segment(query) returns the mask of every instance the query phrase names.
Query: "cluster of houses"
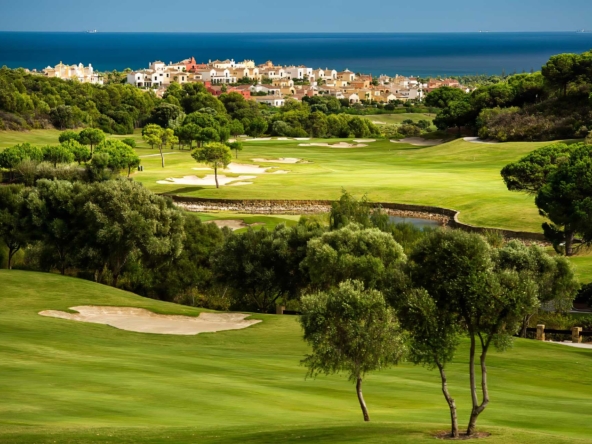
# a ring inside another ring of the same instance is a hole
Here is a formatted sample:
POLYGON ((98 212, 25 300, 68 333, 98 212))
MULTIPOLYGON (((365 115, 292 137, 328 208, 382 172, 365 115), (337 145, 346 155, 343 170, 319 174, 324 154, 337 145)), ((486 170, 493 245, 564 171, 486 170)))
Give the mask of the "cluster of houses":
POLYGON ((48 66, 48 67, 42 70, 43 74, 48 77, 53 77, 68 80, 76 80, 82 83, 103 84, 103 77, 94 71, 94 69, 90 63, 86 68, 82 63, 75 65, 66 65, 61 62, 59 64, 53 67, 48 66))
MULTIPOLYGON (((320 95, 348 100, 351 105, 364 101, 385 104, 397 101, 422 100, 427 93, 443 86, 468 90, 457 81, 452 79, 431 79, 426 83, 421 83, 418 78, 401 76, 392 77, 385 75, 377 77, 352 72, 347 69, 343 71, 302 66, 279 66, 270 61, 258 65, 252 60, 237 62, 233 60, 217 60, 199 64, 193 57, 176 63, 156 61, 149 64, 149 69, 127 72, 127 83, 140 88, 153 90, 161 97, 171 83, 182 84, 192 82, 202 82, 209 92, 218 96, 224 93, 235 92, 250 100, 276 107, 282 106, 286 99, 290 98, 301 101, 303 97, 320 95)), ((103 78, 94 73, 92 66, 75 65, 69 66, 61 63, 53 68, 49 67, 43 71, 46 76, 67 79, 74 79, 84 82, 103 84, 103 78)))

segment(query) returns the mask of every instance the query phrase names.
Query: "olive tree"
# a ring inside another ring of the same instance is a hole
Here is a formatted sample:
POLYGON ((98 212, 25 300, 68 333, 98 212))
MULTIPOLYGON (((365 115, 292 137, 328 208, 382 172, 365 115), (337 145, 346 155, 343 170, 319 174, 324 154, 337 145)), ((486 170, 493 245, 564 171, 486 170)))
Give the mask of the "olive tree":
POLYGON ((25 215, 26 210, 24 196, 23 187, 19 185, 12 185, 0 187, 0 238, 5 244, 8 250, 8 260, 7 265, 8 269, 12 269, 12 259, 17 252, 29 242, 31 233, 25 215))
POLYGON ((365 375, 369 372, 382 369, 397 364, 404 354, 405 348, 401 330, 393 310, 386 304, 383 294, 375 290, 365 290, 363 282, 349 280, 339 284, 339 286, 328 291, 304 296, 301 301, 302 313, 300 320, 304 333, 304 340, 313 348, 301 363, 308 368, 308 376, 346 372, 350 381, 355 382, 357 396, 363 415, 364 421, 371 421, 362 391, 362 386, 365 375))

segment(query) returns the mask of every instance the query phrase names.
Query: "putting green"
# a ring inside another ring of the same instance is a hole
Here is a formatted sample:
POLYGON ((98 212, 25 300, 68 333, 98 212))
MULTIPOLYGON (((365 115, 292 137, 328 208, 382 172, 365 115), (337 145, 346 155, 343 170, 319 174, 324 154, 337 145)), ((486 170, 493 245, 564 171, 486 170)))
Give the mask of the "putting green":
MULTIPOLYGON (((440 391, 438 374, 407 364, 368 376, 364 392, 373 422, 364 425, 352 385, 343 375, 304 380, 305 369, 298 364, 307 350, 295 316, 252 315, 263 321, 246 329, 190 336, 157 335, 129 332, 104 325, 83 323, 40 316, 38 312, 48 309, 63 310, 76 305, 103 305, 145 308, 158 313, 196 316, 201 310, 147 299, 91 282, 52 274, 0 270, 0 338, 0 443, 222 443, 239 441, 247 443, 307 442, 324 443, 434 443, 433 433, 447 428, 448 411, 440 391)), ((491 404, 479 420, 479 429, 493 433, 488 443, 585 443, 592 437, 592 376, 589 370, 592 350, 585 350, 519 339, 511 352, 490 354, 491 404)), ((454 363, 449 368, 449 384, 458 404, 461 424, 468 420, 469 404, 467 365, 467 343, 463 343, 454 363)))

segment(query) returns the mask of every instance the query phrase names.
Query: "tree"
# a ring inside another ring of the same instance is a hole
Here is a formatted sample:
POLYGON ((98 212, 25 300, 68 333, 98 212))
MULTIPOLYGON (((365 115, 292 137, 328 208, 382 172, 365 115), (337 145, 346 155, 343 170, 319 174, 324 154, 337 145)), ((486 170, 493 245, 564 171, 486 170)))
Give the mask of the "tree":
POLYGON ((180 126, 186 116, 181 107, 169 103, 163 102, 152 110, 149 119, 151 123, 158 125, 163 128, 169 128, 173 129, 180 126))
POLYGON ((79 142, 84 145, 89 145, 90 149, 91 157, 93 156, 93 148, 105 140, 105 135, 102 130, 94 128, 86 128, 81 131, 79 135, 79 142))
POLYGON ((73 128, 77 127, 80 123, 81 114, 79 109, 75 106, 60 105, 50 111, 50 117, 53 124, 61 130, 68 128, 73 128))
POLYGON ((153 149, 155 145, 160 145, 161 141, 162 133, 163 129, 159 125, 153 124, 147 124, 142 130, 142 136, 143 140, 151 146, 151 149, 153 149))
POLYGON ((67 145, 64 144, 60 145, 50 145, 43 147, 44 160, 51 163, 56 167, 58 163, 64 163, 68 164, 74 162, 74 155, 67 145))
POLYGON ((371 205, 365 195, 359 200, 345 190, 342 190, 342 195, 338 201, 332 202, 329 218, 329 225, 331 230, 341 229, 351 223, 355 223, 360 225, 365 228, 370 228, 372 225, 370 217, 371 215, 371 205))
POLYGON ((468 124, 472 121, 474 112, 470 103, 465 99, 450 102, 448 106, 440 111, 434 120, 434 123, 438 129, 444 130, 450 127, 457 127, 460 135, 462 127, 468 124))
POLYGON ((125 138, 121 140, 121 141, 127 145, 132 148, 136 148, 136 140, 133 138, 125 138))
POLYGON ((69 140, 61 144, 63 148, 71 152, 75 161, 80 165, 82 162, 86 162, 90 160, 92 156, 90 150, 85 146, 81 144, 75 140, 69 140))
POLYGON ((140 158, 130 146, 118 140, 107 140, 96 147, 96 154, 101 154, 109 156, 105 160, 105 161, 107 167, 116 172, 127 169, 129 178, 132 168, 137 168, 140 164, 140 158))
POLYGON ((164 157, 163 148, 169 147, 173 147, 175 143, 178 143, 178 139, 175 135, 173 129, 167 128, 162 130, 160 134, 160 138, 159 149, 161 157, 161 164, 163 169, 165 166, 165 162, 164 157))
POLYGON ((268 127, 268 123, 265 119, 260 117, 257 117, 250 121, 249 127, 247 133, 250 136, 255 137, 259 137, 264 134, 268 127))
POLYGON ((69 130, 68 131, 64 131, 60 133, 59 138, 59 143, 63 143, 70 140, 80 141, 79 138, 79 133, 69 130))
POLYGON ((214 168, 216 188, 219 188, 218 178, 217 174, 219 168, 226 168, 230 163, 232 158, 229 147, 221 143, 213 142, 206 145, 200 149, 196 149, 192 154, 192 157, 198 162, 207 164, 214 168))
POLYGON ((238 138, 240 135, 244 134, 244 128, 241 122, 237 120, 232 120, 228 127, 230 133, 234 138, 238 138))
POLYGON ((105 269, 110 272, 113 286, 117 286, 119 277, 123 268, 133 254, 138 254, 145 261, 161 263, 174 259, 181 253, 183 234, 183 215, 170 200, 154 194, 136 181, 120 180, 93 183, 86 188, 80 197, 84 202, 81 216, 84 229, 81 235, 85 237, 80 242, 85 246, 80 253, 88 266, 94 267, 97 276, 105 269))
POLYGON ((24 161, 27 160, 37 163, 43 161, 44 155, 43 151, 40 147, 33 146, 28 143, 24 143, 7 148, 0 152, 0 168, 4 168, 9 170, 11 179, 12 179, 15 168, 24 161))
POLYGON ((206 144, 214 142, 218 142, 220 139, 218 131, 214 128, 209 127, 207 128, 201 128, 196 134, 196 139, 198 147, 200 147, 206 144))
POLYGON ((442 108, 440 109, 446 108, 454 101, 464 100, 467 96, 465 92, 458 88, 444 87, 435 89, 426 95, 425 102, 426 106, 433 107, 442 108))
POLYGON ((237 160, 238 158, 238 152, 243 150, 243 144, 240 142, 236 141, 234 142, 228 143, 228 145, 230 149, 235 151, 237 160))
POLYGON ((435 231, 420 241, 409 257, 410 263, 414 264, 412 279, 415 287, 424 290, 440 304, 438 308, 449 313, 461 323, 470 340, 469 363, 469 375, 472 404, 472 409, 467 431, 468 436, 474 435, 477 419, 490 402, 487 378, 486 356, 492 344, 502 350, 509 346, 512 337, 518 330, 524 316, 537 305, 535 285, 531 278, 526 274, 496 266, 496 253, 480 235, 450 230, 448 231, 435 231), (478 345, 480 349, 480 361, 482 398, 480 402, 477 392, 475 366, 478 345))
POLYGON ((26 210, 23 190, 23 186, 8 186, 0 187, 0 239, 2 239, 8 250, 8 260, 7 265, 8 269, 12 269, 12 261, 15 254, 29 242, 31 234, 25 215, 26 210))
POLYGON ((331 288, 346 280, 357 280, 364 283, 365 288, 381 290, 386 287, 386 283, 390 275, 407 260, 402 247, 395 242, 390 234, 382 232, 377 228, 363 229, 354 223, 338 230, 325 233, 318 238, 313 239, 308 243, 307 254, 302 264, 309 273, 312 285, 322 290, 331 288))
POLYGON ((355 381, 358 400, 363 414, 364 421, 371 420, 363 397, 362 388, 363 379, 368 372, 382 369, 397 364, 403 356, 405 349, 398 323, 393 311, 386 304, 381 292, 374 290, 365 290, 362 282, 350 280, 340 283, 338 287, 324 293, 319 293, 303 297, 301 304, 303 314, 300 321, 304 331, 304 338, 313 349, 302 362, 308 369, 308 376, 346 372, 350 381, 355 381))
POLYGON ((552 86, 557 87, 566 97, 568 84, 575 80, 578 74, 578 55, 574 54, 560 54, 551 57, 547 63, 542 68, 542 74, 547 82, 552 86))

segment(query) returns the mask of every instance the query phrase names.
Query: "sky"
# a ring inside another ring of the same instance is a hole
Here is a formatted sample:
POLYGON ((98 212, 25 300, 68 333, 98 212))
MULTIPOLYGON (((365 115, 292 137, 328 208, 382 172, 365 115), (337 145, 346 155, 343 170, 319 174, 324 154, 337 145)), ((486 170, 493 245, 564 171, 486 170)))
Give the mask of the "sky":
POLYGON ((495 0, 425 0, 419 1, 391 0, 316 0, 299 2, 282 0, 47 0, 0 0, 0 31, 80 31, 96 29, 100 32, 467 32, 483 30, 505 32, 572 31, 579 29, 592 29, 592 0, 495 0))

